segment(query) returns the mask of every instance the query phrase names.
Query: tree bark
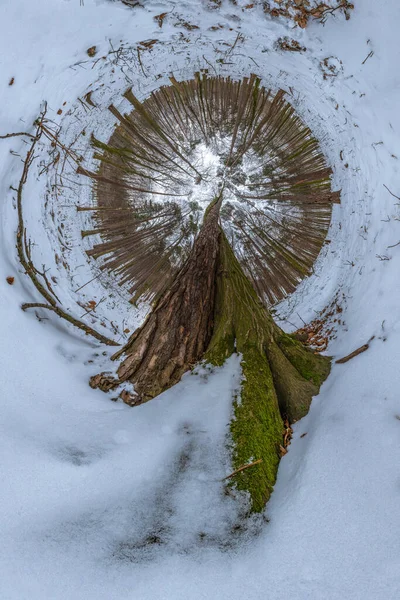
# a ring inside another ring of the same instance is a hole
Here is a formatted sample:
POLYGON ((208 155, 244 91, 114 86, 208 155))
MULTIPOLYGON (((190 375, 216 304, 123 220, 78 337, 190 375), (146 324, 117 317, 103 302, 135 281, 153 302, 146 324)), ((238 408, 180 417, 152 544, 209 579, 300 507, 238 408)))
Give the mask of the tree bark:
POLYGON ((206 214, 203 225, 192 249, 190 256, 174 280, 170 288, 166 290, 146 320, 143 326, 134 332, 125 346, 111 358, 118 359, 124 354, 126 357, 117 370, 118 379, 111 379, 104 373, 91 378, 91 386, 108 391, 127 381, 134 383, 135 393, 122 392, 122 398, 127 403, 133 405, 148 401, 179 381, 182 375, 202 358, 212 336, 218 252, 220 235, 219 214, 222 198, 221 194, 210 206, 206 214))
POLYGON ((148 401, 179 381, 182 375, 202 358, 215 365, 221 365, 235 351, 242 355, 243 379, 240 400, 235 403, 231 429, 233 448, 233 467, 239 471, 230 480, 239 489, 250 493, 252 511, 261 511, 270 496, 276 477, 283 437, 283 418, 292 423, 307 414, 312 399, 330 371, 330 360, 310 351, 292 336, 285 334, 275 323, 244 273, 219 223, 219 212, 222 200, 222 193, 209 207, 199 234, 188 259, 176 277, 171 287, 167 289, 141 328, 134 333, 124 348, 114 355, 114 360, 126 355, 117 372, 118 378, 112 378, 103 373, 92 378, 91 385, 109 391, 128 381, 134 384, 134 393, 124 390, 120 395, 127 404, 134 405, 148 401), (258 459, 263 459, 250 469, 239 468, 258 459))

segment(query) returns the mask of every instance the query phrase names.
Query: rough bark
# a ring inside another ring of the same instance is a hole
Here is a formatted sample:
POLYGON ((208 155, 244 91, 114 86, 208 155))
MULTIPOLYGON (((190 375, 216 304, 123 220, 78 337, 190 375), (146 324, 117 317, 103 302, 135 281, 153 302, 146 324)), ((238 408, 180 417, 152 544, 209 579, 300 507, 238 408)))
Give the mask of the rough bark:
POLYGON ((126 403, 136 405, 151 399, 179 381, 184 372, 200 360, 208 346, 212 334, 218 252, 220 235, 219 210, 223 196, 219 196, 211 205, 205 217, 203 225, 189 257, 170 287, 166 290, 145 322, 131 337, 128 342, 112 359, 119 359, 124 353, 126 357, 118 369, 118 380, 109 378, 104 373, 91 379, 91 385, 107 391, 126 381, 134 382, 135 390, 134 395, 123 391, 122 396, 126 403))

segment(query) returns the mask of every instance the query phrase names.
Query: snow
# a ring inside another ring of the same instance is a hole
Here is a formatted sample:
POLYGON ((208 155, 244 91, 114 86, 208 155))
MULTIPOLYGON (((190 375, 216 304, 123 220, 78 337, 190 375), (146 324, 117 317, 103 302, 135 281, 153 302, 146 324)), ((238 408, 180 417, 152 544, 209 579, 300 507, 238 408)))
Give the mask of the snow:
MULTIPOLYGON (((230 530, 241 523, 244 500, 222 496, 222 480, 230 471, 226 442, 232 402, 240 383, 239 358, 233 356, 223 368, 185 376, 181 383, 148 404, 131 409, 88 387, 88 377, 109 365, 109 351, 50 315, 41 322, 18 308, 22 302, 39 298, 18 264, 15 251, 15 189, 21 173, 21 160, 27 148, 23 137, 0 141, 1 251, 0 255, 1 429, 0 595, 3 600, 136 599, 277 599, 287 594, 297 600, 396 599, 400 596, 399 473, 400 439, 400 322, 398 304, 400 288, 399 203, 384 186, 399 196, 399 49, 397 31, 400 9, 398 1, 358 1, 349 21, 333 17, 323 26, 313 22, 306 30, 290 29, 283 20, 269 20, 258 6, 250 10, 224 2, 220 10, 207 11, 201 2, 146 2, 145 7, 132 10, 116 2, 65 0, 3 0, 0 10, 0 73, 1 89, 0 134, 30 129, 45 99, 48 103, 48 115, 63 127, 64 139, 71 140, 86 122, 105 138, 114 123, 103 109, 131 83, 140 98, 167 81, 171 72, 182 78, 211 62, 222 73, 238 77, 256 71, 267 86, 284 88, 299 113, 316 134, 334 171, 334 187, 342 190, 342 206, 335 207, 329 237, 311 276, 277 310, 288 330, 310 320, 338 294, 343 311, 327 352, 337 359, 375 337, 367 351, 344 365, 335 365, 307 417, 295 425, 291 448, 281 462, 276 486, 264 518, 249 521, 245 529, 230 530), (147 39, 160 39, 151 51, 140 52, 145 77, 138 62, 129 67, 129 46, 147 39), (274 42, 285 34, 298 40, 307 53, 278 52, 274 42), (98 108, 87 114, 78 101, 91 88, 98 108), (323 79, 323 59, 334 58, 339 74, 323 79), (119 64, 112 55, 93 63, 123 42, 127 50, 119 64), (160 29, 153 17, 167 10, 171 13, 160 29), (201 29, 189 31, 177 23, 179 17, 201 29), (85 50, 95 44, 99 52, 91 60, 85 50), (240 30, 244 38, 230 51, 240 30), (15 276, 12 287, 4 279, 15 276)), ((87 320, 110 336, 122 340, 124 327, 134 328, 144 317, 146 306, 123 322, 126 310, 124 289, 107 296, 108 277, 100 276, 77 295, 72 292, 96 275, 96 266, 88 262, 80 238, 81 214, 45 201, 46 185, 54 175, 35 177, 41 168, 36 163, 27 183, 24 207, 29 236, 39 244, 32 249, 35 259, 57 277, 56 289, 64 305, 79 317, 84 311, 75 301, 104 300, 87 320), (64 233, 60 238, 49 214, 55 206, 55 223, 64 222, 64 233), (70 272, 55 262, 55 252, 69 259, 70 272)), ((77 198, 65 191, 65 204, 71 206, 77 198)), ((82 202, 90 197, 87 185, 79 193, 82 202)), ((90 161, 88 146, 81 142, 86 161, 90 161)), ((37 163, 46 156, 47 148, 41 148, 37 163)))

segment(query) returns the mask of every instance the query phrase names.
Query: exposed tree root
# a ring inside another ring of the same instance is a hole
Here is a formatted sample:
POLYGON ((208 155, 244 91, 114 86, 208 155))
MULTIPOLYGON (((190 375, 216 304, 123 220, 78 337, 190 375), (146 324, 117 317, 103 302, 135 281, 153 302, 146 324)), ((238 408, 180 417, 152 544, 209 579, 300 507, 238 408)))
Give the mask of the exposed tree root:
POLYGON ((242 354, 243 381, 240 400, 235 405, 234 418, 230 424, 233 443, 233 466, 237 468, 256 459, 263 459, 256 468, 240 472, 234 479, 237 487, 250 493, 253 511, 262 510, 270 495, 275 482, 284 427, 282 416, 287 416, 291 423, 307 413, 312 397, 318 393, 319 386, 329 373, 331 361, 306 349, 302 344, 283 332, 274 322, 245 276, 225 236, 221 235, 214 333, 205 357, 211 363, 221 365, 227 357, 235 351, 242 354))
POLYGON ((147 401, 173 385, 180 379, 181 375, 203 356, 210 364, 221 365, 235 351, 242 354, 243 381, 240 400, 235 405, 231 429, 233 445, 233 466, 238 472, 232 478, 238 489, 250 492, 252 511, 261 511, 270 496, 275 480, 280 457, 284 430, 283 416, 292 422, 307 414, 311 400, 330 371, 330 360, 310 351, 292 337, 286 334, 276 325, 244 273, 218 223, 218 201, 210 209, 190 257, 170 288, 165 293, 145 323, 113 358, 126 354, 126 358, 118 368, 118 378, 113 378, 104 373, 92 377, 90 385, 106 391, 117 388, 124 380, 134 384, 136 395, 123 390, 120 397, 127 403, 133 405, 147 401), (258 461, 253 469, 240 469, 241 465, 258 461), (214 307, 214 279, 216 283, 216 298, 214 307))

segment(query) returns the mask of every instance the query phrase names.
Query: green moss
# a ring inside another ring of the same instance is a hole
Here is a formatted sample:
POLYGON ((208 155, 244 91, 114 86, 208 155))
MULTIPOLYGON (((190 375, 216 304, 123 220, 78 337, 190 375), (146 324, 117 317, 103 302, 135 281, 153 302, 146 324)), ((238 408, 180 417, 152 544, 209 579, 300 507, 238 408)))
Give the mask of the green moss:
POLYGON ((262 511, 272 491, 276 478, 279 461, 279 446, 282 442, 283 423, 281 418, 271 370, 264 350, 266 339, 270 336, 272 320, 263 307, 250 283, 245 276, 224 235, 221 234, 220 268, 218 278, 214 333, 205 358, 213 364, 220 365, 236 350, 242 354, 243 379, 240 400, 234 405, 234 416, 231 422, 231 434, 233 447, 232 460, 234 470, 261 458, 262 462, 246 469, 234 476, 231 481, 238 489, 250 493, 251 510, 255 512, 262 511))
POLYGON ((259 299, 254 289, 244 274, 225 236, 221 232, 221 237, 214 331, 205 359, 215 365, 221 365, 235 350, 242 354, 243 379, 240 399, 234 404, 234 414, 230 427, 232 442, 232 461, 234 470, 259 459, 263 461, 238 473, 231 480, 238 490, 249 492, 252 512, 262 511, 271 494, 276 478, 279 461, 279 448, 282 443, 283 423, 281 414, 288 415, 293 421, 307 414, 311 400, 328 374, 330 367, 329 359, 310 352, 300 343, 277 327, 272 318, 259 299))
POLYGON ((244 352, 242 361, 243 379, 240 401, 236 402, 234 409, 234 417, 231 423, 231 433, 233 445, 233 465, 235 469, 261 458, 262 462, 238 473, 234 478, 237 489, 250 493, 252 511, 261 513, 272 492, 276 478, 279 461, 279 447, 282 442, 283 423, 280 415, 271 372, 267 361, 257 348, 249 348, 244 352))
POLYGON ((304 347, 302 343, 281 331, 276 340, 278 345, 284 354, 305 380, 312 381, 316 386, 320 387, 330 373, 331 365, 331 361, 329 357, 319 355, 304 347))

